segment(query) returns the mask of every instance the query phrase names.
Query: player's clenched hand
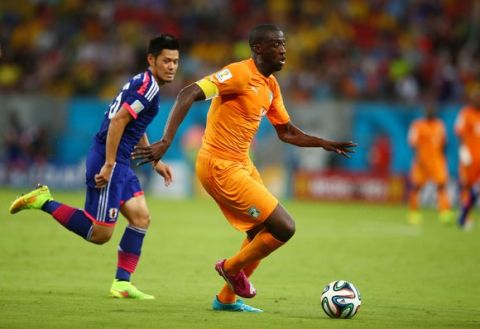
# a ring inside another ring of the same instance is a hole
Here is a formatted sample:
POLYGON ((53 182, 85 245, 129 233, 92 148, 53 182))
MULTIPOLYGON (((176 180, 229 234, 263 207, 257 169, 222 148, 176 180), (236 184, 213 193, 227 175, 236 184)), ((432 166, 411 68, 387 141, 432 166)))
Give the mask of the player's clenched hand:
POLYGON ((134 150, 131 155, 134 160, 138 159, 142 160, 137 165, 139 166, 151 162, 159 161, 161 159, 168 148, 169 145, 163 141, 159 141, 147 146, 136 146, 134 150))
POLYGON ((323 146, 324 150, 331 151, 344 156, 348 158, 350 158, 349 153, 355 153, 355 150, 351 149, 355 147, 359 145, 350 141, 348 142, 339 142, 324 140, 325 144, 323 146))
POLYGON ((164 179, 165 186, 169 186, 172 182, 173 181, 173 177, 170 166, 167 165, 161 161, 157 161, 159 162, 154 162, 154 168, 157 173, 161 175, 164 179))
POLYGON ((98 188, 103 188, 107 186, 109 180, 112 173, 113 167, 113 165, 109 164, 104 164, 101 169, 99 173, 95 175, 95 187, 98 188))

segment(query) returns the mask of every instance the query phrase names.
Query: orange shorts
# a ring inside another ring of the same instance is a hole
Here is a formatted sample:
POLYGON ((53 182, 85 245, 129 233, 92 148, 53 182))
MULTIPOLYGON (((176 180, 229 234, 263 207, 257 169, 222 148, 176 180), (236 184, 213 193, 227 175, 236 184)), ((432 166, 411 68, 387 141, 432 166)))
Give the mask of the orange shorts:
POLYGON ((233 227, 241 231, 247 231, 257 226, 265 221, 270 215, 278 204, 278 200, 267 189, 263 183, 257 170, 250 159, 243 161, 232 161, 219 158, 202 149, 197 156, 196 167, 196 173, 201 183, 207 192, 212 196, 219 206, 224 215, 233 227))
POLYGON ((436 184, 441 185, 447 183, 448 175, 445 162, 441 163, 438 163, 434 165, 431 164, 427 165, 422 165, 418 162, 414 162, 411 171, 410 175, 412 183, 422 186, 429 181, 433 182, 436 184))
POLYGON ((468 166, 461 164, 459 166, 459 175, 461 183, 469 186, 473 185, 478 182, 480 182, 480 160, 476 161, 475 160, 468 166))

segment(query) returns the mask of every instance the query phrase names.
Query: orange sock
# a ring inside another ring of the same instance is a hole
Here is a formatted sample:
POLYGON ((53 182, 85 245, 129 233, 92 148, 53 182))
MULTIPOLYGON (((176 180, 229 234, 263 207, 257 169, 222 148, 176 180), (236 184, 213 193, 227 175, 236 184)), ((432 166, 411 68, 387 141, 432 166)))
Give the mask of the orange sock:
POLYGON ((470 192, 471 188, 469 187, 462 187, 461 190, 460 194, 460 198, 461 206, 465 205, 469 202, 470 196, 470 192))
POLYGON ((440 211, 449 210, 450 208, 450 202, 448 198, 448 194, 446 188, 443 188, 438 190, 438 207, 440 211))
POLYGON ((417 190, 413 190, 410 192, 409 199, 409 209, 412 211, 418 210, 419 204, 419 191, 417 190))
POLYGON ((262 229, 254 238, 254 239, 243 248, 235 255, 224 262, 224 269, 227 273, 235 275, 248 265, 264 258, 284 244, 284 242, 278 240, 274 237, 265 229, 262 229))

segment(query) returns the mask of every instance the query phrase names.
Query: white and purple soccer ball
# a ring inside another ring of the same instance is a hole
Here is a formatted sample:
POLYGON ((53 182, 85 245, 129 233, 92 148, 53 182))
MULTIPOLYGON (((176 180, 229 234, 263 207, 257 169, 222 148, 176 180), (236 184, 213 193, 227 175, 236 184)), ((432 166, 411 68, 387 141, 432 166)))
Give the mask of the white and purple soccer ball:
POLYGON ((359 310, 361 303, 361 296, 359 290, 350 282, 342 280, 338 280, 330 283, 326 286, 321 295, 321 302, 322 308, 327 315, 332 318, 344 318, 342 319, 352 318, 359 310))

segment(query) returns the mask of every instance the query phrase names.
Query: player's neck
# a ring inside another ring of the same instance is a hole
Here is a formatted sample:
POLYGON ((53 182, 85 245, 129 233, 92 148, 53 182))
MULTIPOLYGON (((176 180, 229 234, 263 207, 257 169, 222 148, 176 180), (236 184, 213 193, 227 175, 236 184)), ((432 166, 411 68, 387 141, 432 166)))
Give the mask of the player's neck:
POLYGON ((267 65, 262 61, 260 57, 254 56, 253 59, 255 65, 258 71, 264 76, 268 78, 273 72, 271 69, 269 69, 267 65))

